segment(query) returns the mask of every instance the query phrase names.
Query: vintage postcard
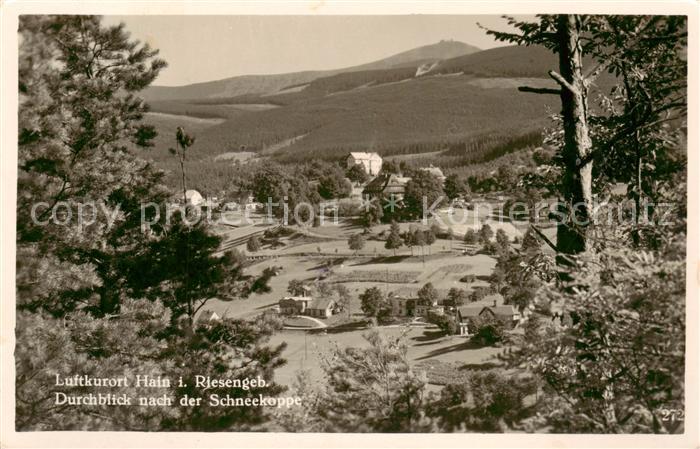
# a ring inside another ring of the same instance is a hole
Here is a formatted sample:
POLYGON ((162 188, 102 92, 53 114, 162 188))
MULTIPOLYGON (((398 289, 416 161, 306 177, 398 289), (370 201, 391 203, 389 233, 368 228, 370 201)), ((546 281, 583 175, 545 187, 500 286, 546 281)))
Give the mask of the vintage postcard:
POLYGON ((128 2, 7 2, 2 5, 2 74, 3 199, 10 212, 3 214, 2 447, 62 446, 129 447, 233 446, 500 447, 523 446, 698 447, 698 5, 693 3, 463 2, 412 2, 128 2))

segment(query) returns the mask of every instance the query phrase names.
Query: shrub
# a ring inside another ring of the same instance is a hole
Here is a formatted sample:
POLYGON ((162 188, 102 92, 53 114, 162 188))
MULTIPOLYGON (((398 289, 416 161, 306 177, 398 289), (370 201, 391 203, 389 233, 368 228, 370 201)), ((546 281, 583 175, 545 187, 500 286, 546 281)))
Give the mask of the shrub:
POLYGON ((353 234, 348 240, 348 245, 350 249, 354 251, 355 254, 365 246, 365 239, 362 234, 353 234))
POLYGON ((260 241, 257 236, 253 236, 248 240, 247 245, 247 250, 250 252, 256 252, 260 250, 261 249, 261 245, 260 241))
POLYGON ((509 245, 509 240, 507 235, 503 229, 498 229, 495 235, 496 235, 496 241, 498 245, 502 247, 507 249, 509 245))
POLYGON ((460 306, 464 304, 467 298, 467 294, 465 290, 453 287, 448 292, 447 298, 444 302, 444 304, 450 306, 455 307, 460 306))
POLYGON ((453 315, 434 313, 436 312, 429 312, 426 317, 427 322, 435 325, 448 335, 455 335, 457 332, 457 324, 455 319, 453 315))
POLYGON ((484 224, 481 228, 479 232, 479 241, 484 244, 488 243, 490 241, 494 234, 492 229, 490 225, 488 224, 484 224))
POLYGON ((468 229, 466 233, 464 238, 464 242, 467 244, 476 244, 478 241, 478 236, 476 232, 472 229, 468 229))
POLYGON ((355 217, 360 215, 362 211, 361 205, 356 202, 350 201, 340 201, 338 204, 338 213, 337 211, 339 217, 355 217))
POLYGON ((361 309, 366 316, 377 320, 381 325, 391 321, 391 307, 381 290, 375 286, 367 289, 360 295, 361 309))
POLYGON ((505 325, 499 320, 495 319, 477 319, 472 322, 475 330, 471 340, 478 344, 486 346, 491 346, 506 341, 505 325))
POLYGON ((474 289, 469 298, 471 302, 475 302, 479 301, 483 299, 488 295, 489 291, 490 290, 484 287, 479 287, 474 289))
POLYGON ((439 293, 432 283, 428 282, 416 293, 420 302, 424 304, 433 304, 438 302, 439 298, 439 293))
POLYGON ((536 390, 536 385, 532 379, 513 376, 507 376, 498 372, 492 371, 484 373, 475 373, 470 376, 469 386, 472 393, 473 407, 470 414, 471 418, 469 427, 475 430, 490 432, 495 431, 504 431, 502 424, 506 425, 510 428, 533 412, 525 405, 524 400, 526 396, 534 394, 536 390))
POLYGON ((473 274, 469 274, 460 278, 460 282, 468 283, 472 283, 476 281, 476 276, 473 274))

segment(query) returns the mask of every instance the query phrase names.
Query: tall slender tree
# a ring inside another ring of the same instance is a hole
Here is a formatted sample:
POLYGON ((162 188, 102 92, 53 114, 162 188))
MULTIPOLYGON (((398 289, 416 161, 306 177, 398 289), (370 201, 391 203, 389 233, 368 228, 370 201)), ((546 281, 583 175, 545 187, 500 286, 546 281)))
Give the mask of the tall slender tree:
POLYGON ((403 244, 403 240, 401 237, 399 224, 393 221, 390 226, 389 234, 385 243, 385 248, 393 250, 394 255, 396 255, 396 249, 400 248, 403 244))
POLYGON ((195 141, 195 138, 187 134, 183 127, 177 127, 176 132, 176 148, 169 148, 170 153, 178 157, 181 173, 181 185, 183 197, 183 204, 188 204, 186 193, 187 189, 186 184, 186 174, 185 165, 187 149, 193 145, 195 141))
POLYGON ((580 15, 562 14, 553 16, 540 14, 538 23, 524 22, 509 18, 508 22, 518 29, 521 33, 507 33, 488 30, 487 33, 502 41, 512 42, 521 45, 542 45, 556 53, 559 60, 559 72, 551 70, 547 73, 559 85, 559 89, 520 87, 520 91, 544 94, 554 94, 560 97, 562 107, 561 116, 564 133, 564 141, 560 153, 563 168, 560 187, 563 202, 560 206, 560 221, 557 231, 557 248, 560 253, 571 254, 587 251, 591 246, 589 235, 591 231, 592 203, 592 181, 593 161, 591 157, 592 149, 588 112, 588 89, 598 72, 584 74, 583 59, 584 52, 582 43, 583 35, 587 30, 588 18, 580 15))

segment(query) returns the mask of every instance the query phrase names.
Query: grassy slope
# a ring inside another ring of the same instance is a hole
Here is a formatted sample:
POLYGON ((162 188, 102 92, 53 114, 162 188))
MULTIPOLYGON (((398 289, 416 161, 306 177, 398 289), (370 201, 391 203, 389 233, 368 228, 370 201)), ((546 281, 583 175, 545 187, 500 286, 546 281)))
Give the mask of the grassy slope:
POLYGON ((350 149, 372 149, 384 154, 397 154, 436 151, 449 144, 489 134, 522 134, 540 126, 546 120, 547 106, 554 108, 557 102, 555 97, 518 93, 513 86, 485 88, 475 83, 475 77, 546 77, 546 71, 554 66, 556 57, 546 50, 534 47, 505 47, 475 53, 443 61, 434 72, 438 75, 464 72, 472 75, 412 77, 413 68, 362 71, 340 74, 315 80, 304 90, 291 94, 254 98, 250 96, 230 99, 232 103, 251 102, 272 103, 283 106, 275 109, 247 113, 231 112, 217 98, 212 105, 201 101, 153 103, 154 111, 189 114, 201 117, 225 117, 227 122, 208 129, 198 140, 199 153, 206 157, 240 149, 243 145, 249 150, 258 151, 284 140, 307 134, 305 138, 279 152, 278 157, 283 160, 295 160, 316 157, 334 160, 350 149))
POLYGON ((534 46, 530 47, 509 46, 491 49, 468 55, 457 57, 441 62, 433 73, 454 73, 461 72, 477 76, 488 77, 546 77, 547 70, 558 68, 558 64, 556 55, 541 47, 534 46))

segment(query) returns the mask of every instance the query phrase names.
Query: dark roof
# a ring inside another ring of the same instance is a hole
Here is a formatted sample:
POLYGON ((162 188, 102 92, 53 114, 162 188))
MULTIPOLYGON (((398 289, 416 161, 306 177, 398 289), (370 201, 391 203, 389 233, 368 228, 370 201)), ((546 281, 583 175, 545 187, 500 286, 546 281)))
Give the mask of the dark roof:
POLYGON ((335 301, 332 299, 315 299, 307 306, 307 310, 310 309, 315 309, 326 310, 334 305, 335 301))
POLYGON ((312 301, 312 297, 285 297, 279 300, 279 304, 296 304, 299 302, 308 302, 312 301))
POLYGON ((493 303, 495 300, 497 305, 502 305, 504 300, 503 296, 501 294, 497 293, 492 293, 487 295, 479 301, 479 302, 491 307, 493 306, 493 303))
POLYGON ((403 194, 405 191, 405 182, 395 174, 383 174, 376 177, 367 184, 364 189, 365 192, 374 193, 403 194))
POLYGON ((389 297, 387 297, 391 300, 406 301, 415 301, 417 300, 413 297, 400 295, 389 295, 389 297))
POLYGON ((486 307, 489 309, 493 311, 495 315, 506 316, 512 316, 518 313, 512 305, 499 305, 501 306, 491 307, 486 307))
POLYGON ((467 306, 459 306, 457 309, 462 318, 475 318, 485 312, 489 312, 496 316, 511 317, 518 314, 515 308, 511 305, 487 306, 467 306))
POLYGON ((476 317, 481 313, 484 308, 483 306, 461 306, 457 308, 457 309, 461 317, 465 318, 476 317))

